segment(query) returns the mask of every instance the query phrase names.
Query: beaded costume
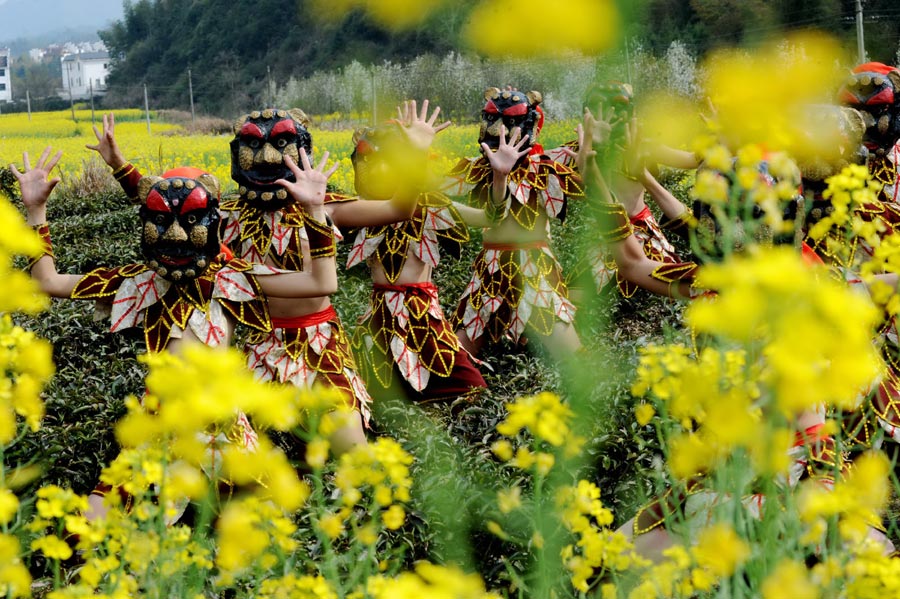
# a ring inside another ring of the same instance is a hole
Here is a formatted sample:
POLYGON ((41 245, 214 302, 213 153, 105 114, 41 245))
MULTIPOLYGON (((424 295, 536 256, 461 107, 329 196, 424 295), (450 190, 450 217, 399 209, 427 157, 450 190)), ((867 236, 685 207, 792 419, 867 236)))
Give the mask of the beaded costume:
MULTIPOLYGON (((324 321, 319 313, 296 318, 272 321, 273 328, 252 333, 242 351, 248 356, 248 366, 260 380, 286 382, 308 386, 314 381, 345 391, 353 406, 359 409, 368 423, 370 397, 356 369, 348 338, 337 314, 331 309, 324 321)), ((303 260, 301 241, 310 239, 306 225, 316 225, 314 221, 306 218, 300 206, 291 203, 274 210, 266 210, 246 202, 240 197, 223 200, 219 206, 226 219, 222 242, 230 246, 242 260, 259 264, 269 259, 280 269, 302 271, 303 260)), ((129 163, 114 174, 128 195, 134 197, 142 175, 129 163)), ((325 203, 351 201, 353 197, 328 193, 325 203)), ((331 226, 336 239, 341 239, 338 228, 331 226)))
MULTIPOLYGON (((220 254, 201 276, 187 283, 173 284, 143 264, 132 264, 114 268, 98 268, 84 275, 71 294, 71 299, 95 299, 99 317, 109 316, 111 332, 117 332, 136 326, 142 326, 148 351, 152 353, 164 351, 172 339, 181 338, 188 328, 202 342, 214 348, 228 342, 229 317, 257 331, 269 330, 271 326, 266 301, 256 280, 256 275, 272 274, 277 271, 262 265, 255 265, 220 254)), ((232 430, 223 432, 228 439, 247 449, 256 448, 258 438, 244 414, 238 413, 232 430)))
MULTIPOLYGON (((542 241, 528 244, 500 245, 486 243, 473 264, 473 276, 463 294, 453 320, 455 328, 465 330, 470 339, 475 340, 487 331, 492 341, 497 342, 505 335, 516 342, 528 325, 542 336, 550 336, 555 322, 571 324, 576 310, 568 298, 568 290, 560 267, 548 244, 542 241)), ((509 173, 508 191, 502 211, 526 230, 534 231, 541 211, 551 218, 565 219, 567 198, 584 196, 581 178, 573 169, 550 159, 541 153, 539 146, 533 146, 532 152, 509 173)), ((496 209, 490 201, 492 169, 489 163, 483 157, 475 159, 464 159, 453 168, 449 175, 455 180, 452 191, 458 196, 467 193, 472 203, 489 214, 496 209)))
POLYGON ((349 254, 347 269, 365 262, 374 262, 381 267, 389 284, 374 284, 368 308, 359 319, 353 342, 368 387, 389 390, 394 383, 394 372, 398 373, 411 398, 422 401, 446 399, 475 394, 487 385, 460 345, 454 329, 444 316, 436 286, 430 282, 403 284, 396 283, 408 257, 412 255, 431 267, 437 267, 443 251, 459 259, 463 244, 469 240, 469 233, 449 198, 439 193, 429 192, 418 195, 418 208, 408 221, 377 227, 367 227, 359 230, 349 254))

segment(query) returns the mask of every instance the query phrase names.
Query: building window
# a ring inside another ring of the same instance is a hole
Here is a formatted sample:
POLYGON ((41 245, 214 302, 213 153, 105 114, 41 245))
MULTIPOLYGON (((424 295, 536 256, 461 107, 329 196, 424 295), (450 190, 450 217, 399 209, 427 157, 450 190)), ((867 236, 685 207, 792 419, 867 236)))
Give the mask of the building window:
POLYGON ((5 91, 6 89, 6 84, 4 83, 0 83, 0 91, 5 91))
POLYGON ((0 67, 4 67, 4 68, 8 66, 8 57, 4 55, 0 57, 0 67))
POLYGON ((0 68, 0 77, 4 77, 5 75, 5 69, 0 68))

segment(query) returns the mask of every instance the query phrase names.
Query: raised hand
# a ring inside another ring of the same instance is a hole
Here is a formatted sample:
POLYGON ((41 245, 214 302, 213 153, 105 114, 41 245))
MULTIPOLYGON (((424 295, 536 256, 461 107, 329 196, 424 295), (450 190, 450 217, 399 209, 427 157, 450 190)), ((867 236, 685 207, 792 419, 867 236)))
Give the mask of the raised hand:
MULTIPOLYGON (((583 124, 578 124, 576 128, 577 152, 567 148, 563 151, 574 159, 576 168, 580 173, 584 174, 588 165, 594 161, 597 153, 585 132, 587 123, 583 124)), ((586 109, 585 122, 590 113, 586 109)))
POLYGON ((426 151, 431 145, 436 134, 450 126, 450 120, 435 124, 441 109, 437 106, 429 117, 428 113, 429 102, 426 98, 422 103, 421 110, 417 110, 417 104, 415 100, 407 100, 398 107, 398 121, 407 138, 414 148, 421 151, 426 151))
POLYGON ((59 161, 62 155, 61 150, 51 157, 52 148, 47 145, 33 169, 27 152, 23 153, 24 172, 20 172, 15 165, 10 164, 10 169, 20 186, 22 200, 28 214, 29 224, 39 224, 45 221, 45 209, 47 201, 52 191, 60 181, 58 177, 48 180, 48 176, 59 161), (30 222, 34 220, 38 222, 30 222))
POLYGON ((486 143, 481 144, 482 150, 484 155, 490 164, 495 173, 505 176, 509 174, 521 158, 529 152, 528 146, 522 149, 528 138, 521 135, 521 129, 518 127, 513 128, 508 141, 506 127, 501 125, 498 147, 496 151, 492 151, 486 143))
POLYGON ((329 169, 324 170, 330 153, 325 152, 317 166, 313 168, 310 163, 307 153, 301 150, 300 154, 302 170, 289 155, 285 155, 284 162, 294 175, 296 181, 292 182, 281 178, 274 183, 281 185, 291 196, 296 201, 305 207, 312 209, 322 207, 325 199, 327 179, 337 170, 339 163, 335 162, 329 169))
POLYGON ((105 162, 114 169, 118 169, 126 163, 126 161, 119 148, 115 138, 115 122, 113 113, 108 113, 103 115, 102 119, 103 123, 103 129, 101 133, 96 126, 92 126, 93 131, 97 139, 97 144, 92 145, 87 143, 85 147, 98 152, 105 162))

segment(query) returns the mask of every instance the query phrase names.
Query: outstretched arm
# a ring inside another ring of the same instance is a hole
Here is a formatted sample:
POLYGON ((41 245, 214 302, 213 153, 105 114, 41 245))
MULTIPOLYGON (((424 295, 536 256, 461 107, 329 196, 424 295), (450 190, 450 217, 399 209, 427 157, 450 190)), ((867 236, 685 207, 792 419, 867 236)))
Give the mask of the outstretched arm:
POLYGON ((492 151, 486 143, 481 144, 482 152, 492 169, 491 204, 495 206, 505 203, 506 196, 508 192, 508 176, 520 159, 528 153, 529 148, 522 148, 528 138, 521 135, 521 129, 517 126, 511 131, 508 142, 506 138, 507 130, 502 124, 497 151, 492 151))
POLYGON ((60 180, 59 178, 48 179, 49 174, 61 158, 62 152, 58 152, 50 158, 51 147, 47 146, 33 169, 27 152, 23 153, 24 172, 20 172, 15 165, 10 165, 10 170, 19 182, 22 200, 26 210, 27 223, 33 226, 44 240, 45 252, 31 266, 31 275, 37 281, 44 292, 53 297, 68 298, 82 275, 65 275, 57 272, 50 242, 49 227, 46 221, 46 205, 51 193, 60 180))
POLYGON ((662 263, 651 259, 645 254, 641 243, 632 231, 623 207, 614 198, 595 160, 589 160, 586 165, 585 180, 589 197, 597 209, 602 211, 611 222, 606 223, 607 234, 603 235, 616 263, 619 274, 622 278, 654 293, 677 298, 692 298, 691 282, 689 278, 679 279, 679 272, 692 270, 690 262, 679 265, 662 263), (665 273, 671 269, 671 274, 665 273))
POLYGON ((96 151, 107 164, 114 170, 120 169, 127 162, 124 157, 119 147, 115 138, 115 121, 113 113, 108 113, 103 115, 102 120, 103 125, 102 134, 95 125, 91 127, 97 139, 97 144, 86 144, 86 148, 96 151))
POLYGON ((667 189, 650 173, 648 169, 644 168, 638 175, 638 179, 647 191, 652 199, 659 207, 667 218, 671 220, 675 220, 684 215, 688 208, 667 189))
POLYGON ((103 128, 102 133, 95 126, 91 127, 97 139, 97 144, 86 144, 86 148, 93 150, 99 153, 101 157, 113 170, 113 175, 128 196, 133 199, 137 199, 137 184, 142 176, 139 171, 125 159, 115 138, 115 124, 114 113, 103 114, 103 128))
POLYGON ((346 202, 330 205, 328 209, 337 226, 351 228, 385 225, 409 219, 416 210, 418 194, 423 191, 426 172, 426 154, 437 134, 451 125, 449 121, 437 123, 440 107, 436 107, 429 117, 429 101, 424 99, 420 110, 414 100, 404 102, 398 109, 398 121, 409 146, 409 153, 403 159, 404 172, 399 175, 398 187, 394 197, 389 200, 370 200, 359 202, 346 202))
POLYGON ((327 180, 337 170, 338 162, 326 171, 325 167, 329 154, 325 153, 317 166, 313 168, 306 153, 300 152, 303 169, 299 168, 289 156, 285 156, 285 163, 295 176, 295 182, 282 179, 275 182, 285 187, 290 196, 303 207, 306 213, 305 226, 309 240, 311 258, 309 271, 287 273, 257 278, 260 286, 267 296, 289 298, 320 297, 333 294, 337 291, 336 256, 333 234, 325 212, 324 203, 327 180))

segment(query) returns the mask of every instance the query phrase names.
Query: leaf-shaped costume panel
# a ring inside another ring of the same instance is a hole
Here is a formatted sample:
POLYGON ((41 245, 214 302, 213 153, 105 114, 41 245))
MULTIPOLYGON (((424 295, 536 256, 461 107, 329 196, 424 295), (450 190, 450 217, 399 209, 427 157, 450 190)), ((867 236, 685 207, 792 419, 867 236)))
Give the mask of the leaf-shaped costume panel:
MULTIPOLYGON (((278 268, 293 271, 303 271, 303 256, 302 241, 307 238, 302 207, 296 204, 289 204, 278 210, 265 210, 249 204, 241 198, 229 198, 221 202, 221 209, 227 222, 223 234, 222 242, 230 247, 236 255, 250 262, 261 263, 268 261, 278 268)), ((353 197, 329 193, 326 197, 326 203, 352 201, 353 197)))
POLYGON ((309 387, 315 384, 342 390, 348 403, 362 414, 364 421, 368 426, 371 399, 361 378, 358 374, 348 338, 334 308, 330 306, 322 311, 293 318, 273 318, 273 330, 251 334, 243 351, 248 355, 248 365, 259 380, 292 384, 301 387, 309 387))
POLYGON ((399 285, 374 285, 368 310, 360 319, 354 338, 354 346, 368 387, 377 394, 376 390, 388 391, 398 382, 413 400, 423 402, 450 399, 462 396, 472 399, 486 387, 485 381, 470 359, 468 354, 460 345, 453 326, 446 319, 440 305, 436 286, 431 282, 399 285), (400 381, 395 381, 395 373, 400 375, 400 381))
MULTIPOLYGON (((508 214, 522 227, 534 231, 539 213, 544 212, 550 218, 565 219, 568 198, 579 198, 585 195, 582 179, 574 169, 540 154, 531 154, 508 174, 508 194, 506 200, 508 214)), ((483 209, 491 209, 490 195, 493 171, 486 158, 480 157, 476 159, 463 159, 454 166, 448 175, 450 182, 445 191, 452 196, 468 195, 473 206, 483 209)))
POLYGON ((437 266, 444 252, 458 258, 461 254, 463 245, 469 241, 468 230, 450 198, 441 193, 429 192, 419 195, 417 209, 409 220, 377 227, 367 227, 357 230, 348 258, 347 269, 371 260, 381 266, 389 282, 395 284, 409 256, 414 256, 432 267, 437 266))
POLYGON ((72 292, 72 299, 95 299, 101 314, 111 316, 111 332, 142 325, 148 352, 164 351, 172 339, 181 338, 187 328, 203 342, 212 346, 219 346, 228 339, 223 333, 229 329, 228 317, 257 331, 271 330, 271 323, 265 298, 260 289, 251 263, 235 259, 228 261, 220 254, 201 276, 182 284, 172 284, 141 263, 114 268, 98 268, 84 275, 72 292))
POLYGON ((545 242, 536 242, 529 245, 508 246, 488 243, 475 259, 473 276, 465 290, 452 320, 455 329, 464 329, 471 340, 475 340, 487 333, 494 344, 504 336, 516 343, 526 328, 542 336, 551 336, 556 322, 570 324, 574 321, 575 308, 568 298, 568 291, 560 266, 545 242))
POLYGON ((348 269, 363 262, 379 266, 390 284, 375 284, 367 311, 360 319, 354 335, 353 345, 369 390, 388 393, 396 383, 415 401, 436 401, 464 396, 473 397, 487 385, 460 345, 453 328, 445 317, 440 305, 437 288, 432 282, 396 283, 410 255, 431 267, 436 267, 445 253, 457 258, 469 237, 468 230, 449 198, 441 193, 428 192, 418 196, 418 208, 409 220, 378 227, 361 228, 357 233, 347 263, 348 269))

